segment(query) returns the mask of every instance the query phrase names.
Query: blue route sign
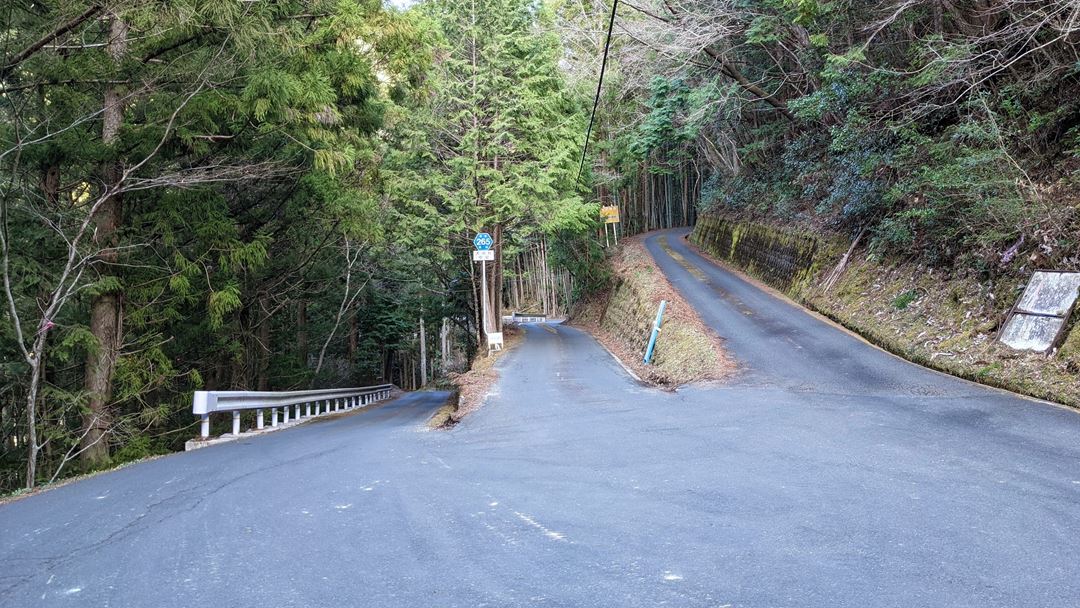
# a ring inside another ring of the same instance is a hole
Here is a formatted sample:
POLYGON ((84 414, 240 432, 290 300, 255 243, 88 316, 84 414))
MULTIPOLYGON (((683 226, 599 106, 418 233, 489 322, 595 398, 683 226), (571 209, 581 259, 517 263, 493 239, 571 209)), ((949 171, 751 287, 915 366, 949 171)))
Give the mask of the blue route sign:
POLYGON ((490 234, 486 233, 478 233, 473 241, 476 250, 481 251, 485 251, 490 250, 493 245, 493 240, 490 234))

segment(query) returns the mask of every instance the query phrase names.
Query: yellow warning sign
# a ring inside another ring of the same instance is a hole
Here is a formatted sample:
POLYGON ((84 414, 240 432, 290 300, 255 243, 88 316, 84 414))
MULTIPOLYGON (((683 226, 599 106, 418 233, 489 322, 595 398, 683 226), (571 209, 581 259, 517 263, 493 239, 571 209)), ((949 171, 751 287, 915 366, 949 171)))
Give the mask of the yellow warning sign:
POLYGON ((603 219, 605 224, 612 224, 620 222, 619 211, 619 207, 615 205, 601 206, 601 218, 603 219))

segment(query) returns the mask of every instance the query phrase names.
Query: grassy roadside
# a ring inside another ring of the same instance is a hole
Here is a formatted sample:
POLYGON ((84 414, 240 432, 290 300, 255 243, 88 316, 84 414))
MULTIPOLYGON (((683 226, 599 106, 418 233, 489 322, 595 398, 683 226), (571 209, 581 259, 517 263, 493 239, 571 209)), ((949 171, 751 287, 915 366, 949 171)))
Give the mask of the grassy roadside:
POLYGON ((951 276, 938 269, 895 261, 880 261, 856 251, 831 288, 824 287, 825 281, 844 253, 844 247, 822 241, 810 260, 804 260, 779 283, 775 280, 776 268, 767 268, 760 262, 766 256, 737 252, 741 242, 735 237, 743 230, 760 233, 753 247, 783 253, 792 233, 778 227, 734 223, 733 236, 712 226, 700 233, 696 227, 691 242, 703 256, 768 283, 794 300, 894 354, 927 367, 976 382, 1080 408, 1080 324, 1075 321, 1064 344, 1054 356, 1012 350, 996 342, 996 335, 1007 313, 1023 289, 1026 278, 1006 275, 987 281, 951 276))
POLYGON ((609 288, 592 296, 575 310, 570 323, 589 332, 631 370, 646 382, 660 386, 672 388, 692 382, 726 379, 734 373, 735 365, 724 349, 720 338, 700 320, 696 312, 669 283, 645 248, 641 237, 633 237, 624 241, 610 258, 613 280, 609 288), (668 302, 652 365, 645 365, 642 359, 661 299, 668 302))
POLYGON ((1067 340, 1055 356, 1013 350, 997 342, 996 335, 1010 307, 1023 290, 1025 281, 1005 278, 993 284, 940 276, 927 269, 903 264, 887 266, 863 259, 853 261, 830 294, 817 286, 807 291, 804 300, 807 305, 883 348, 921 365, 984 384, 1080 408, 1080 331, 1075 324, 1067 340))

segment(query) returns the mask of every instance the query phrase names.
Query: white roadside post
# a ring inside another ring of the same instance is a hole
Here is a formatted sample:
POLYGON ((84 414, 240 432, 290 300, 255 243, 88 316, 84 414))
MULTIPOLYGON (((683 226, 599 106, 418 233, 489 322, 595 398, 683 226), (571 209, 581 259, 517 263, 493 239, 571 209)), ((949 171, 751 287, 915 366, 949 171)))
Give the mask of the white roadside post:
POLYGON ((193 413, 200 416, 200 434, 203 439, 208 438, 210 433, 209 410, 209 393, 206 391, 195 391, 193 395, 193 413))

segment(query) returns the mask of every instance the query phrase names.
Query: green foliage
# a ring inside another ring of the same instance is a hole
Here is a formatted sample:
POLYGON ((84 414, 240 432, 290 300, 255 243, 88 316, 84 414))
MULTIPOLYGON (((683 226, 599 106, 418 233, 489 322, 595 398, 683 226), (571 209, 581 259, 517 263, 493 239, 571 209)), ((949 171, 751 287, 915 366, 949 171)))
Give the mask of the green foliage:
MULTIPOLYGON (((0 194, 11 244, 12 289, 27 348, 38 330, 47 334, 37 432, 51 446, 39 469, 42 478, 79 470, 62 455, 77 452, 89 400, 84 384, 87 357, 107 347, 89 325, 90 304, 101 294, 116 294, 123 334, 111 382, 109 447, 116 462, 174 449, 189 437, 191 390, 199 388, 294 388, 310 381, 309 361, 296 356, 297 301, 308 303, 309 352, 325 342, 342 296, 343 238, 362 251, 356 269, 359 285, 377 271, 370 265, 385 236, 384 180, 379 171, 387 109, 397 100, 414 99, 433 61, 431 23, 417 15, 386 10, 378 0, 243 3, 221 0, 182 0, 165 4, 140 0, 109 7, 130 29, 127 51, 115 59, 107 51, 108 19, 91 19, 0 75, 5 92, 0 111, 0 194), (69 250, 89 209, 105 192, 111 162, 131 170, 122 179, 122 213, 114 232, 92 220, 74 252, 69 250), (114 146, 102 142, 102 98, 117 81, 124 83, 120 135, 114 146), (57 288, 63 303, 49 319, 40 318, 57 288), (260 329, 269 326, 269 342, 260 341, 260 329), (43 192, 46 183, 55 178, 56 192, 43 192), (70 252, 75 266, 64 269, 70 252)), ((4 447, 27 430, 22 404, 29 386, 28 367, 17 346, 12 318, 0 317, 0 378, 5 410, 4 447)), ((6 42, 1 67, 18 51, 82 10, 81 3, 22 4, 0 14, 6 42)), ((0 491, 10 488, 26 465, 24 440, 14 454, 0 454, 0 491)), ((328 381, 355 384, 384 375, 381 365, 350 377, 334 376, 328 381)), ((327 357, 344 358, 347 332, 338 330, 327 357)))
POLYGON ((583 204, 577 181, 578 157, 586 117, 582 100, 569 89, 559 68, 560 44, 549 28, 551 16, 544 7, 527 0, 481 0, 475 3, 436 1, 422 5, 422 13, 438 25, 440 64, 427 81, 424 95, 388 111, 395 133, 382 168, 395 217, 392 241, 411 251, 446 279, 466 274, 472 235, 485 229, 495 234, 502 257, 520 250, 535 240, 555 234, 581 234, 594 226, 599 211, 595 205, 583 204))
POLYGON ((679 23, 670 29, 643 18, 639 28, 629 17, 624 25, 633 40, 615 68, 619 89, 608 94, 604 125, 618 135, 604 148, 606 165, 632 185, 639 165, 658 173, 685 161, 701 167, 700 209, 756 218, 763 216, 850 235, 868 227, 873 255, 912 258, 962 273, 990 274, 1020 270, 1028 259, 1036 264, 1075 267, 1080 214, 1075 208, 1077 170, 1069 159, 1080 156, 1080 102, 1075 95, 1080 79, 1075 59, 1080 43, 1064 36, 1045 18, 1044 10, 1072 11, 1067 0, 1054 0, 1047 5, 1007 2, 1009 19, 983 23, 968 6, 911 5, 891 13, 874 4, 812 0, 769 0, 700 6, 691 11, 673 4, 666 7, 679 23))
MULTIPOLYGON (((578 289, 590 285, 601 254, 590 233, 596 228, 597 205, 584 202, 576 170, 587 107, 559 67, 563 51, 546 6, 529 0, 480 0, 474 5, 437 0, 403 12, 373 0, 238 3, 231 0, 183 0, 167 3, 139 0, 118 4, 0 73, 0 179, 5 233, 11 239, 11 283, 26 348, 41 327, 44 377, 34 430, 51 448, 40 456, 39 480, 86 468, 63 457, 76 452, 103 394, 108 450, 114 463, 176 449, 191 434, 191 391, 199 389, 287 389, 400 381, 414 372, 418 317, 423 317, 433 342, 443 318, 453 321, 456 343, 472 348, 475 276, 467 255, 470 236, 481 227, 498 229, 501 255, 509 257, 538 242, 551 243, 552 263, 579 273, 578 289), (89 316, 106 295, 123 330, 118 345, 89 316), (103 138, 103 98, 121 95, 118 138, 107 146, 103 138), (88 361, 116 356, 104 391, 89 390, 88 361), (130 28, 125 51, 110 48, 109 27, 114 19, 130 28), (46 320, 41 314, 57 297, 62 300, 46 320)), ((25 482, 27 411, 30 366, 16 343, 14 319, 0 316, 0 385, 5 411, 2 445, 18 448, 0 455, 0 491, 25 482)), ((84 8, 81 3, 21 4, 0 15, 6 43, 0 65, 84 8)))
POLYGON ((669 81, 656 76, 650 83, 650 97, 646 103, 648 112, 638 126, 635 138, 629 142, 629 150, 639 160, 645 160, 655 153, 666 162, 676 161, 677 150, 696 137, 698 131, 693 123, 676 123, 677 115, 686 113, 690 106, 690 90, 682 80, 669 81))
POLYGON ((225 316, 230 313, 240 308, 242 304, 239 286, 235 284, 229 284, 218 290, 210 292, 207 305, 210 321, 210 325, 211 329, 219 329, 225 316))
POLYGON ((892 306, 898 310, 904 310, 920 296, 916 290, 909 290, 898 295, 892 302, 892 306))

